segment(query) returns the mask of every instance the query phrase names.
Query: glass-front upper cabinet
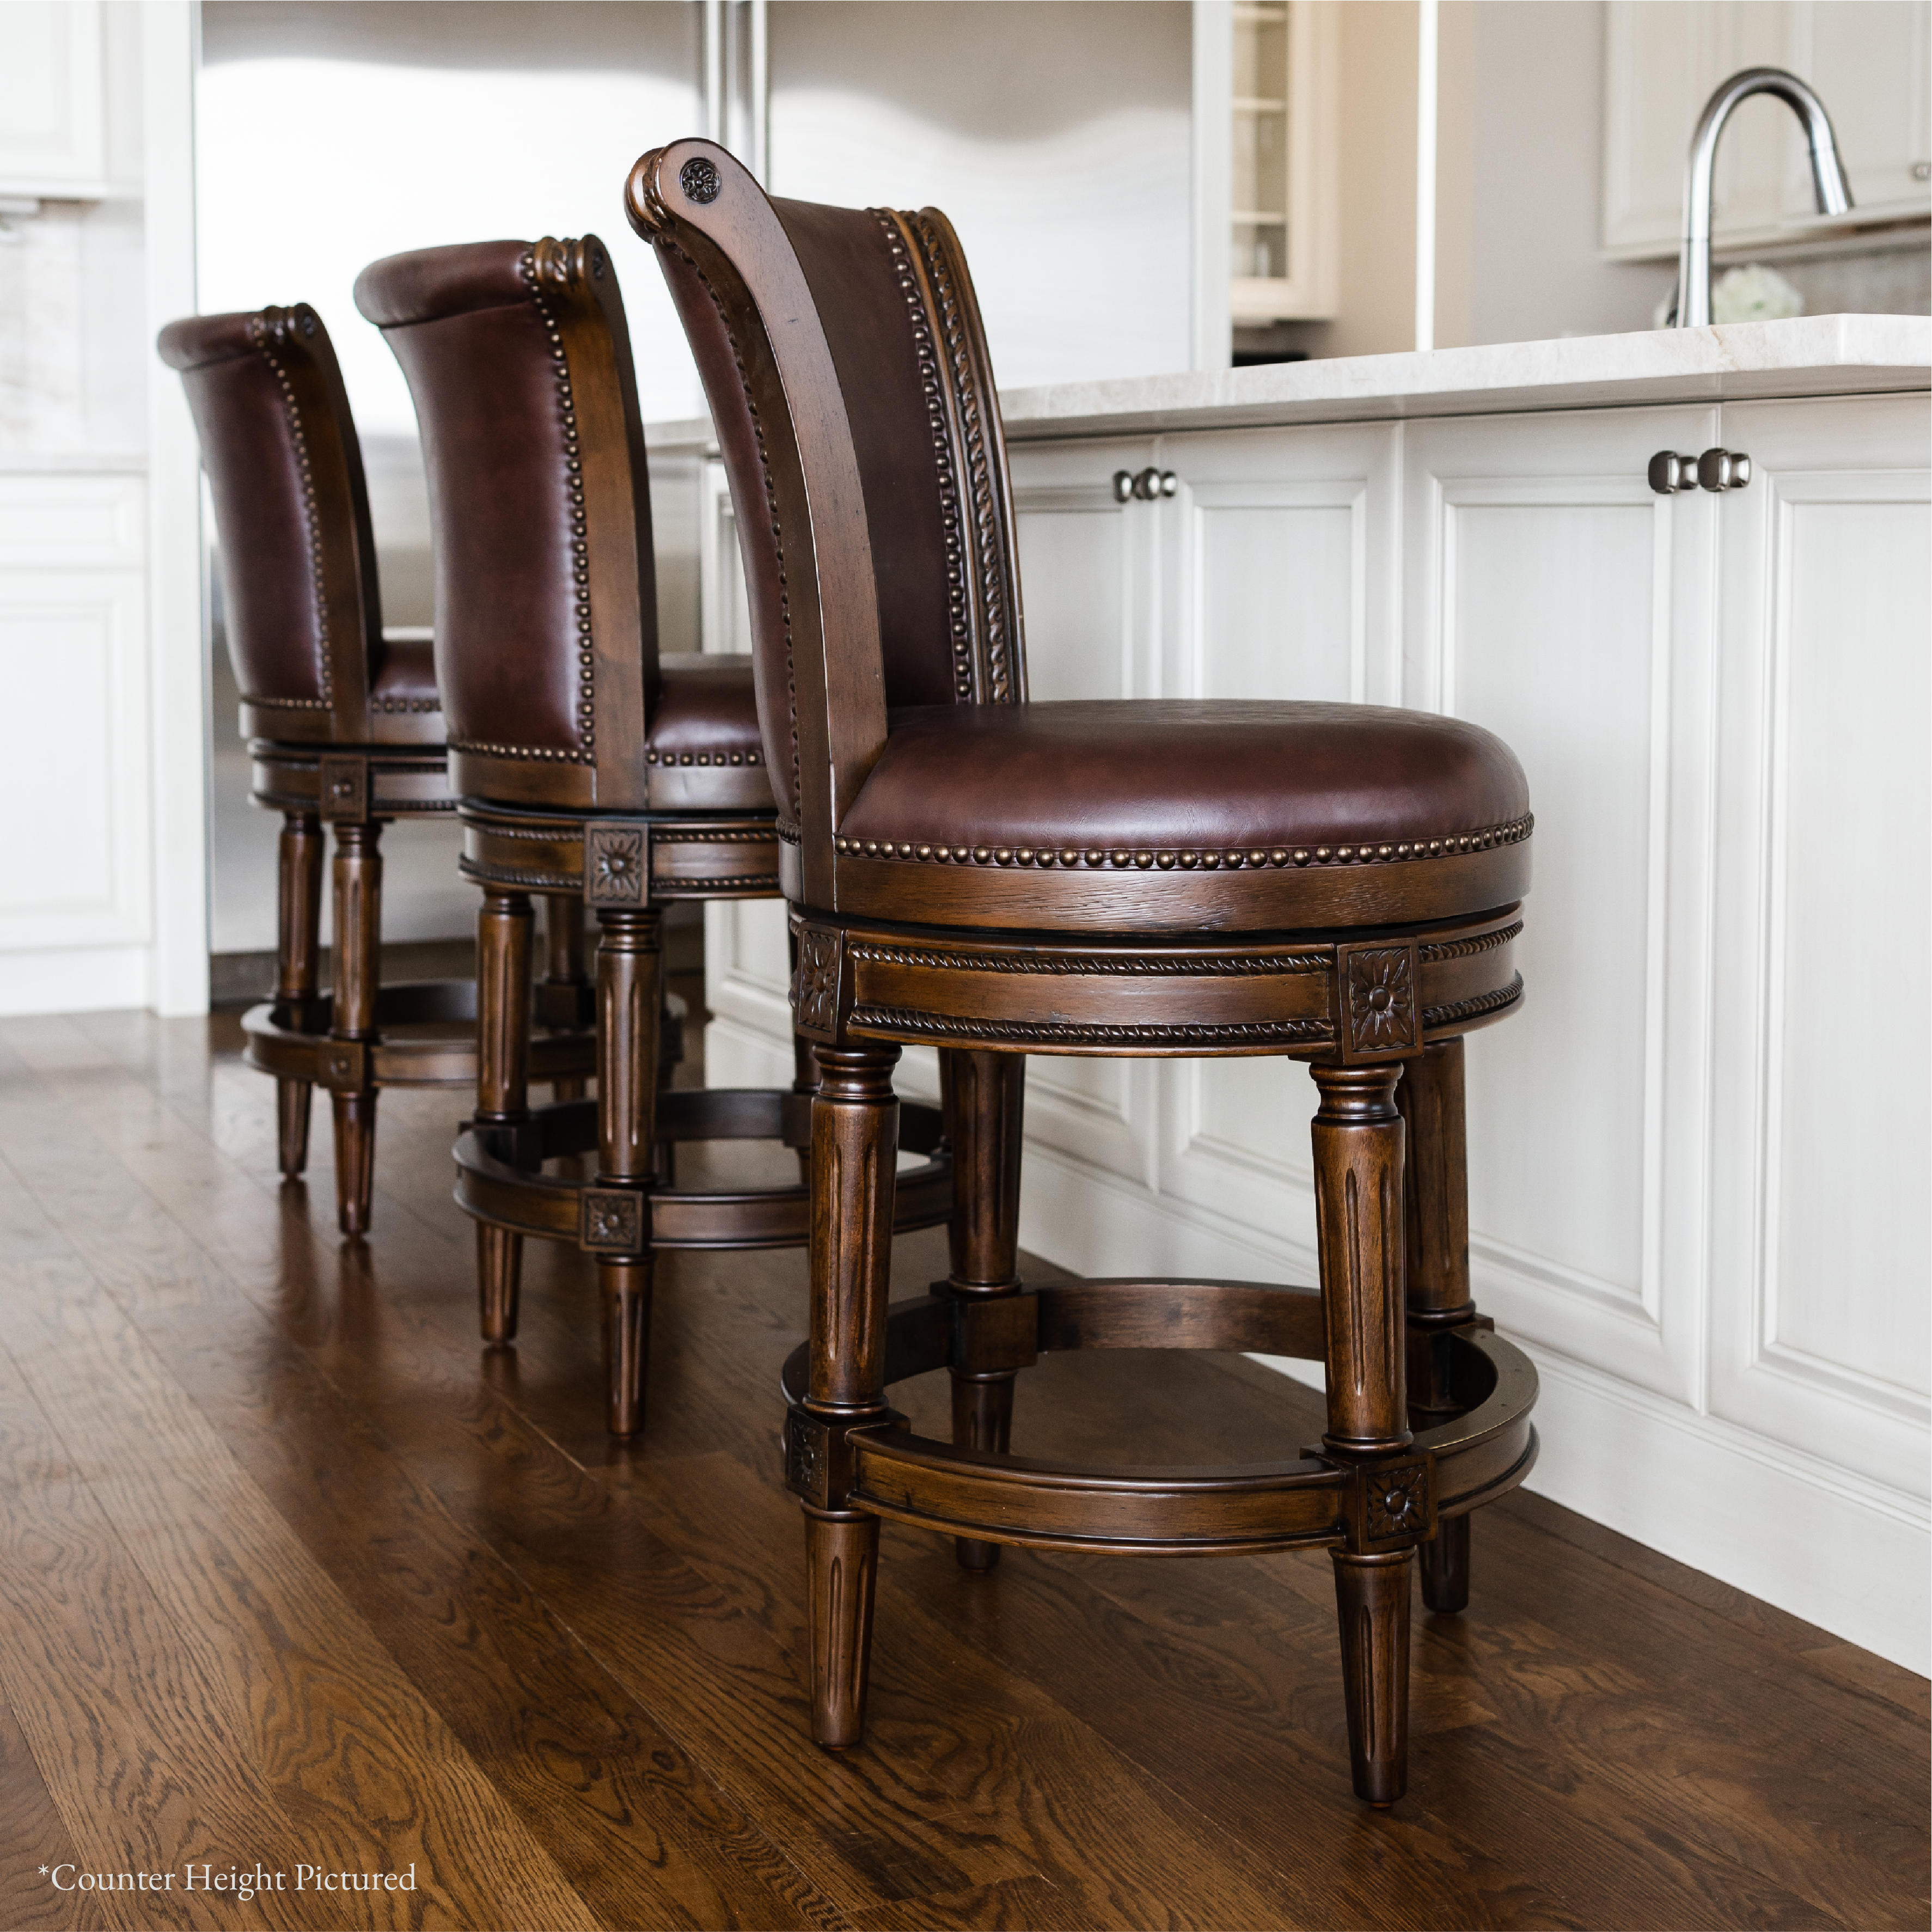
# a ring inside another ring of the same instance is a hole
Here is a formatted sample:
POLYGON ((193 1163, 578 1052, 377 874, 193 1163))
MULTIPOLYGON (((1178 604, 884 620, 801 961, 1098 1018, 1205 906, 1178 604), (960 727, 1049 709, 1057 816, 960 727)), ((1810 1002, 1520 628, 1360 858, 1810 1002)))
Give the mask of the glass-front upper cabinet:
POLYGON ((1334 313, 1336 287, 1334 129, 1337 70, 1334 8, 1317 0, 1236 0, 1232 9, 1231 308, 1236 326, 1325 317, 1334 313))

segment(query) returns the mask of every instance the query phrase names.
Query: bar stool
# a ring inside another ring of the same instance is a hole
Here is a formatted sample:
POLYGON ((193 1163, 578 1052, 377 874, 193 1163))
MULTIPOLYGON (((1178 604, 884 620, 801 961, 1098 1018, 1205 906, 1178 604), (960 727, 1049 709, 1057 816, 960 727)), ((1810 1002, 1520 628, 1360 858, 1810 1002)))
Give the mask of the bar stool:
MULTIPOLYGON (((530 1235, 572 1243, 596 1258, 602 1304, 610 1432, 628 1438, 642 1429, 653 1256, 661 1249, 802 1246, 809 1234, 807 1188, 680 1189, 670 1153, 682 1141, 758 1138, 808 1146, 810 1079, 788 1090, 662 1090, 658 1040, 662 908, 678 901, 776 896, 780 840, 748 660, 658 653, 649 485, 629 341, 618 284, 602 242, 592 238, 462 244, 389 257, 364 269, 355 289, 359 310, 382 329, 410 382, 425 441, 436 552, 438 675, 449 714, 452 778, 464 833, 464 873, 481 886, 478 1107, 458 1144, 458 1202, 478 1220, 482 1333, 495 1343, 515 1334, 522 1242, 530 1235), (596 1005, 598 1098, 532 1108, 527 1101, 530 893, 578 892, 600 925, 596 1005), (594 1154, 594 1180, 544 1170, 547 1162, 594 1154)), ((898 1141, 927 1158, 905 1175, 894 1226, 922 1228, 947 1217, 952 1184, 937 1108, 908 1106, 898 1141)))
POLYGON ((1461 1036, 1512 1010, 1532 821, 1520 766, 1495 737, 1451 718, 1368 706, 1286 703, 1028 703, 1011 502, 997 396, 966 262, 944 216, 772 202, 722 147, 693 139, 646 154, 629 177, 630 219, 653 242, 704 378, 746 544, 761 716, 788 823, 782 874, 797 937, 795 1023, 816 1045, 810 1338, 787 1364, 786 1474, 806 1516, 814 1737, 833 1749, 861 1739, 880 1519, 951 1534, 968 1568, 987 1569, 998 1544, 1174 1556, 1326 1546, 1333 1552, 1354 1789, 1372 1804, 1393 1803, 1406 1784, 1409 1576, 1419 1549, 1432 1606, 1460 1609, 1467 1594, 1467 1513, 1520 1483, 1535 1456, 1534 1370, 1476 1313, 1468 1290, 1461 1036), (1139 1278, 1024 1286, 1016 1266, 1024 1054, 1284 1056, 1310 1060, 1321 1098, 1312 1126, 1322 1288, 1139 1278), (1067 1466, 1010 1453, 1013 1384, 1041 1350, 1130 1346, 1267 1351, 1326 1363, 1329 1424, 1320 1444, 1280 1462, 1232 1467, 1067 1466), (947 1282, 889 1306, 895 1062, 908 1041, 940 1048, 962 1198, 947 1282), (944 1365, 954 1378, 952 1441, 920 1438, 886 1400, 890 1383, 944 1365))
MULTIPOLYGON (((473 1036, 392 1036, 394 1028, 476 1019, 475 988, 469 981, 380 983, 381 826, 394 818, 452 812, 439 698, 428 641, 382 630, 374 548, 359 446, 332 343, 316 311, 304 304, 177 320, 160 333, 158 352, 182 374, 197 428, 221 541, 228 645, 242 695, 239 725, 253 758, 252 802, 284 814, 279 854, 278 974, 274 998, 244 1015, 245 1060, 277 1078, 280 1171, 293 1178, 306 1168, 312 1087, 322 1084, 333 1102, 338 1224, 345 1234, 362 1234, 370 1226, 377 1091, 385 1086, 470 1085, 476 1076, 473 1036), (334 830, 333 994, 317 992, 323 826, 334 830)), ((580 1077, 592 1062, 593 1042, 581 1031, 545 1041, 540 1068, 545 1076, 580 1077)))

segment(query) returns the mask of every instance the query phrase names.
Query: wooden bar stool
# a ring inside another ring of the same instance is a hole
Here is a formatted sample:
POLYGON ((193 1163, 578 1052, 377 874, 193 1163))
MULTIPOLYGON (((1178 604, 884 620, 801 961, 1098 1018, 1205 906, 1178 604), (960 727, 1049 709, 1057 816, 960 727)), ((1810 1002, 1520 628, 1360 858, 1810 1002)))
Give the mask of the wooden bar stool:
MULTIPOLYGON (((198 431, 221 542, 228 645, 242 695, 239 724, 254 760, 253 802, 284 814, 279 864, 278 976, 275 997, 244 1016, 245 1058, 278 1079, 280 1170, 292 1178, 305 1168, 312 1087, 322 1084, 333 1102, 338 1222, 344 1234, 362 1234, 370 1224, 377 1091, 388 1085, 469 1085, 476 1077, 473 1035, 394 1036, 394 1028, 476 1019, 475 988, 470 982, 380 982, 381 826, 396 817, 452 812, 439 696, 429 642, 383 632, 369 510, 358 442, 332 343, 318 314, 306 304, 178 320, 160 332, 159 353, 182 375, 198 431), (333 992, 317 992, 323 826, 334 826, 333 992)), ((542 1071, 564 1078, 588 1071, 594 1048, 587 1033, 546 1041, 542 1071)))
MULTIPOLYGON (((631 351, 620 290, 602 242, 590 238, 459 244, 374 262, 357 280, 358 308, 383 330, 410 383, 425 442, 436 550, 438 674, 449 718, 452 776, 465 836, 463 872, 484 889, 479 930, 480 1041, 476 1114, 458 1143, 458 1202, 477 1220, 482 1334, 494 1343, 514 1336, 522 1243, 530 1235, 574 1243, 596 1259, 602 1295, 610 1432, 628 1438, 642 1428, 653 1256, 661 1249, 802 1246, 811 1201, 804 1186, 725 1191, 677 1187, 669 1150, 682 1141, 757 1138, 809 1146, 811 1089, 661 1090, 661 910, 674 901, 776 896, 779 838, 748 660, 658 653, 649 486, 631 351), (528 1103, 531 893, 579 893, 600 924, 596 1006, 598 1100, 528 1103), (593 1181, 544 1171, 546 1162, 594 1154, 593 1181)), ((947 1217, 952 1185, 937 1108, 907 1107, 898 1140, 928 1159, 903 1176, 896 1226, 920 1228, 947 1217)))
POLYGON ((1400 1797, 1406 1780, 1409 1575, 1419 1548, 1431 1605, 1460 1609, 1467 1593, 1467 1513, 1520 1483, 1534 1458, 1533 1369, 1475 1314, 1467 1282, 1460 1036, 1512 1009, 1532 820, 1520 766, 1488 733, 1436 715, 1324 704, 1027 703, 1018 576, 999 406, 966 263, 944 217, 772 202, 721 147, 694 139, 646 154, 629 178, 630 218, 653 242, 705 379, 746 546, 760 706, 786 836, 782 872, 797 938, 795 1022, 816 1046, 810 1339, 787 1366, 786 1475, 806 1518, 814 1738, 835 1749, 860 1740, 880 1518, 951 1533, 968 1567, 985 1568, 998 1544, 1178 1556, 1328 1546, 1334 1558, 1355 1790, 1378 1805, 1400 1797), (1024 1287, 1016 1268, 1023 1054, 1288 1056, 1312 1062, 1321 1292, 1235 1282, 1126 1280, 1024 1287), (1042 1349, 1155 1346, 1262 1351, 1325 1362, 1329 1426, 1316 1447, 1276 1463, 1223 1468, 1070 1467, 1009 1454, 1013 1382, 1042 1349), (896 1060, 907 1041, 940 1047, 959 1185, 949 1281, 888 1307, 896 1060), (890 1383, 944 1365, 954 1378, 953 1441, 918 1438, 886 1401, 890 1383))

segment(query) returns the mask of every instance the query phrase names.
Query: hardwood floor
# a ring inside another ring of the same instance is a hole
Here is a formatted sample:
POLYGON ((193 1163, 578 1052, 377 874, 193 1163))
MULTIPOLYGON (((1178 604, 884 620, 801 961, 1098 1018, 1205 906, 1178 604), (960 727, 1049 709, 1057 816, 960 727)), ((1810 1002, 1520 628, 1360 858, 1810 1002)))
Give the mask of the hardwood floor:
MULTIPOLYGON (((1387 1815, 1351 1798, 1327 1556, 1166 1564, 1008 1553, 992 1578, 960 1572, 947 1544, 886 1527, 868 1743, 836 1760, 806 1742, 801 1529, 778 1478, 778 1366, 803 1327, 801 1256, 674 1256, 659 1268, 647 1432, 629 1450, 604 1436, 594 1276, 578 1256, 531 1244, 518 1347, 491 1354, 476 1341, 470 1226, 449 1202, 454 1094, 392 1092, 381 1102, 374 1231, 366 1246, 338 1242, 325 1131, 306 1190, 278 1183, 272 1082, 240 1066, 234 1025, 112 1015, 0 1024, 0 1926, 949 1927, 1894 1927, 1927 1923, 1926 1684, 1532 1496, 1481 1516, 1470 1612, 1416 1619, 1411 1795, 1387 1815), (40 1867, 174 1876, 172 1890, 57 1892, 40 1867), (408 1874, 413 1891, 296 1892, 300 1868, 408 1874), (286 1879, 245 1902, 182 1880, 260 1866, 286 1879)), ((1161 1455, 1186 1432, 1228 1456, 1270 1454, 1319 1433, 1316 1400, 1244 1360, 1101 1354, 1047 1359, 1022 1382, 1016 1438, 1038 1454, 1161 1455)), ((938 1234, 898 1244, 902 1288, 944 1272, 938 1234)), ((940 1376, 900 1389, 922 1426, 944 1430, 940 1376)))

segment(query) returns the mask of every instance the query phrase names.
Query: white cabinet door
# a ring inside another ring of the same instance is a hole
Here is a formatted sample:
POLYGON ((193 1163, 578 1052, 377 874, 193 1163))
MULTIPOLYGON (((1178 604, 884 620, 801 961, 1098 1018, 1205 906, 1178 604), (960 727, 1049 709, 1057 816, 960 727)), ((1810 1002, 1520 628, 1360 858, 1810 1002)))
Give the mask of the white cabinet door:
MULTIPOLYGON (((1174 477, 1174 494, 1162 502, 1163 691, 1180 698, 1400 703, 1400 456, 1402 430, 1393 424, 1314 426, 1168 436, 1158 445, 1156 463, 1174 477)), ((1313 1210, 1309 1122, 1316 1105, 1312 1079, 1301 1064, 1268 1058, 1171 1061, 1159 1069, 1163 1121, 1161 1191, 1273 1240, 1288 1240, 1304 1268, 1313 1268, 1313 1210)))
POLYGON ((1534 872, 1520 951, 1527 994, 1521 1011, 1468 1044, 1471 1261, 1478 1301, 1511 1332, 1682 1402, 1696 1400, 1701 1370, 1702 1244, 1712 610, 1714 498, 1653 495, 1644 472, 1656 450, 1702 451, 1715 437, 1715 411, 1690 407, 1412 423, 1406 434, 1407 701, 1470 719, 1496 731, 1522 760, 1535 818, 1534 872))
MULTIPOLYGON (((1707 98, 1730 74, 1756 64, 1785 67, 1812 83, 1831 114, 1861 218, 1881 218, 1928 210, 1928 113, 1932 113, 1932 73, 1928 70, 1931 0, 1611 0, 1606 14, 1603 246, 1612 254, 1636 258, 1673 254, 1682 234, 1682 200, 1688 144, 1707 98)), ((1781 102, 1755 98, 1738 109, 1722 136, 1714 182, 1714 242, 1720 249, 1786 241, 1816 219, 1806 147, 1798 122, 1781 102)))
MULTIPOLYGON (((16 830, 0 869, 0 956, 75 954, 84 950, 143 944, 151 934, 142 483, 134 477, 0 476, 0 819, 16 830)), ((13 959, 1 976, 5 1003, 20 1010, 49 1010, 32 990, 32 969, 13 959)), ((75 992, 76 1003, 95 997, 90 984, 75 992)))
POLYGON ((1712 1407, 1730 1421, 1898 1489, 1925 1494, 1929 1331, 1925 1198, 1932 1156, 1928 1103, 1928 828, 1932 828, 1932 490, 1925 398, 1732 404, 1724 410, 1724 443, 1752 457, 1750 484, 1723 500, 1718 891, 1714 922, 1712 1407))
POLYGON ((99 0, 11 0, 0 7, 0 195, 70 196, 100 190, 106 172, 104 134, 102 10, 99 0))

